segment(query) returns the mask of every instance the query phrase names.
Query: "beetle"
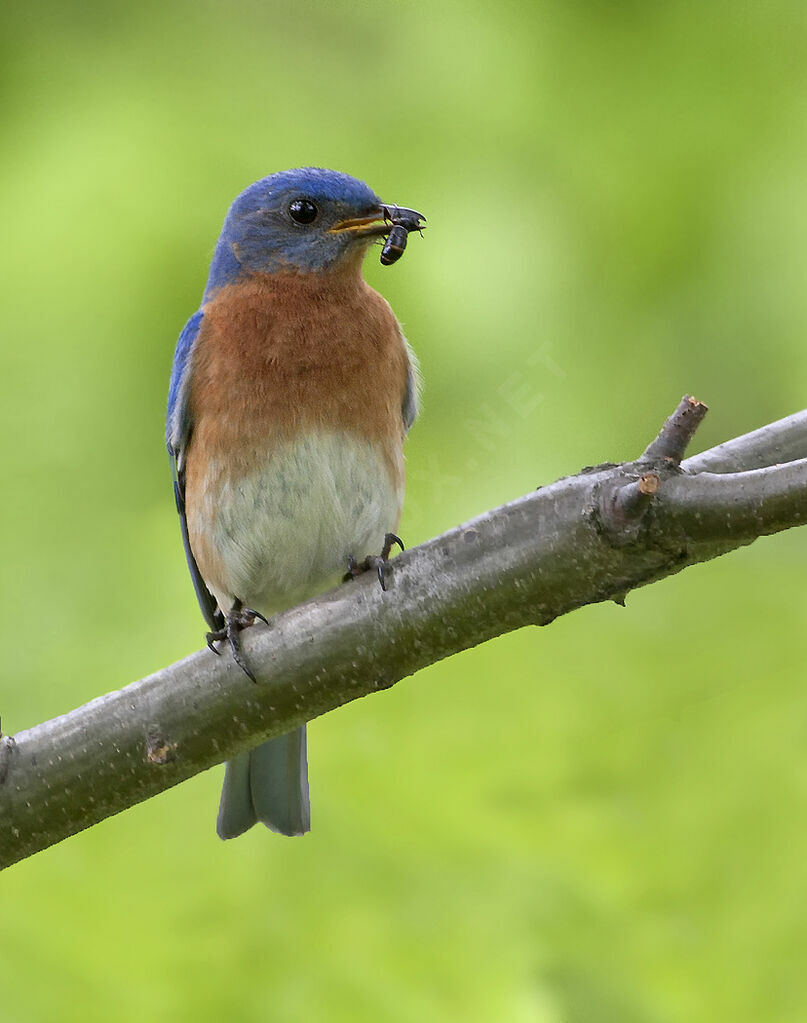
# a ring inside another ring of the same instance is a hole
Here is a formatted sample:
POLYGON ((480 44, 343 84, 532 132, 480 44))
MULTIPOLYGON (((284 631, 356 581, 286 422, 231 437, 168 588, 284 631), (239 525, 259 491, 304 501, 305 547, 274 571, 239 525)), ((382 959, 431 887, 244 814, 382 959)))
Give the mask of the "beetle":
POLYGON ((400 207, 384 207, 385 218, 392 224, 381 252, 380 261, 383 265, 391 265, 401 257, 405 249, 410 231, 421 231, 423 226, 421 221, 425 222, 425 217, 413 210, 400 207))

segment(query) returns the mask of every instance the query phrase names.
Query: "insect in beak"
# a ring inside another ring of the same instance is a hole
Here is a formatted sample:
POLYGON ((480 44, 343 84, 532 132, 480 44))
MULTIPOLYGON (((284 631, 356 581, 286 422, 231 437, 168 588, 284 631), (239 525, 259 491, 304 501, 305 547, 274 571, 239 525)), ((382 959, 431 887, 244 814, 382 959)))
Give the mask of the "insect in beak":
POLYGON ((384 265, 391 265, 402 256, 405 249, 410 231, 421 231, 425 225, 425 217, 416 211, 402 207, 383 205, 385 220, 392 225, 388 234, 380 256, 380 262, 384 265))
POLYGON ((380 260, 383 265, 390 265, 398 260, 404 252, 410 231, 423 231, 426 218, 415 210, 391 204, 381 204, 377 213, 368 216, 349 219, 341 222, 329 229, 333 232, 349 232, 355 238, 374 236, 387 236, 381 253, 380 260))

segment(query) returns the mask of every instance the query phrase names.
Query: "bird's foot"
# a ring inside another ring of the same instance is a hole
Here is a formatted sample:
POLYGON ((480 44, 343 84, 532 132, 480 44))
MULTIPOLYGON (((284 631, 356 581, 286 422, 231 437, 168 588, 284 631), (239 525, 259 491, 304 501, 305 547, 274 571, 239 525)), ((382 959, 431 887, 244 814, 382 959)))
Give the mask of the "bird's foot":
POLYGON ((253 682, 257 682, 255 676, 247 664, 244 656, 240 634, 242 630, 254 624, 256 619, 268 624, 267 619, 259 612, 251 608, 244 607, 240 600, 236 599, 231 609, 224 617, 224 623, 222 628, 206 633, 207 644, 210 650, 219 655, 220 651, 214 646, 215 643, 227 641, 235 662, 253 682))
POLYGON ((395 533, 386 533, 380 555, 369 555, 362 562, 357 562, 352 556, 348 556, 348 570, 342 580, 346 582, 360 575, 369 570, 375 569, 382 590, 386 591, 385 572, 392 548, 396 543, 402 551, 406 549, 403 542, 395 533))

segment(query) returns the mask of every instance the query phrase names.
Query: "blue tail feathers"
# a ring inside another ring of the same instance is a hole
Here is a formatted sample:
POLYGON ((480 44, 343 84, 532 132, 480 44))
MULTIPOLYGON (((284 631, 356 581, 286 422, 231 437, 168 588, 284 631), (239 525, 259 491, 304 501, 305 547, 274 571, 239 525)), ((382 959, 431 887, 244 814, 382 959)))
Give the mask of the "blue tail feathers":
POLYGON ((235 838, 246 831, 259 821, 277 833, 290 836, 302 835, 310 830, 310 812, 306 747, 306 731, 305 726, 273 739, 250 751, 242 753, 227 763, 217 822, 217 833, 221 839, 235 838))

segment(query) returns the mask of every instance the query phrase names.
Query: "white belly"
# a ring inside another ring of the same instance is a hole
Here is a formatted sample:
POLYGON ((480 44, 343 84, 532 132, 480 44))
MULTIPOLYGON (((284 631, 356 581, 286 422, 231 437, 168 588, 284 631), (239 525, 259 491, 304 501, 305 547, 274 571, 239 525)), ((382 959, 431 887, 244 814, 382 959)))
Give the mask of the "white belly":
POLYGON ((203 486, 203 496, 197 521, 203 521, 222 568, 228 592, 211 586, 220 606, 227 610, 235 597, 265 614, 276 613, 336 584, 346 572, 349 555, 359 561, 382 550, 385 533, 397 528, 404 488, 394 486, 381 454, 366 442, 348 434, 320 434, 274 449, 260 469, 234 483, 212 465, 203 486))

